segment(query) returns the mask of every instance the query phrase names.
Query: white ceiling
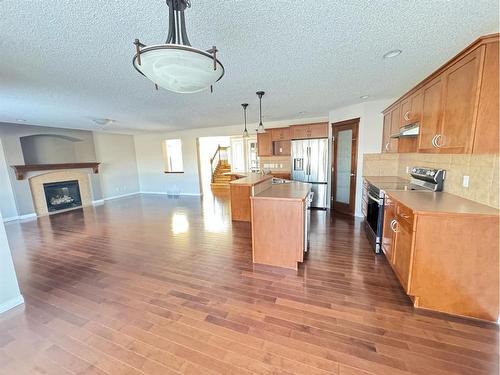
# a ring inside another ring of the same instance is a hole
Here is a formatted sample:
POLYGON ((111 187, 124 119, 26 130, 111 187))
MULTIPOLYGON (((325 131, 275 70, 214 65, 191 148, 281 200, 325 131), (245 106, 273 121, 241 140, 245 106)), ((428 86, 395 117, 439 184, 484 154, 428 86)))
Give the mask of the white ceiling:
POLYGON ((134 53, 133 39, 138 38, 146 45, 165 42, 167 26, 167 8, 164 0, 0 0, 0 122, 15 122, 23 118, 28 124, 86 129, 106 129, 121 132, 155 131, 238 124, 242 122, 241 102, 249 102, 249 122, 257 121, 258 101, 254 91, 265 90, 263 106, 267 121, 298 118, 301 111, 307 111, 304 117, 326 116, 332 108, 361 101, 360 96, 369 94, 371 99, 397 97, 481 35, 498 31, 498 0, 346 0, 342 1, 268 0, 192 0, 192 8, 186 11, 188 37, 195 48, 209 49, 214 43, 220 51, 219 55, 227 74, 215 87, 215 93, 176 94, 163 90, 156 92, 151 82, 137 73, 130 64, 134 53), (380 58, 384 53, 396 48, 404 51, 398 58, 387 60, 380 58), (95 125, 92 118, 112 118, 118 122, 105 126, 95 125))

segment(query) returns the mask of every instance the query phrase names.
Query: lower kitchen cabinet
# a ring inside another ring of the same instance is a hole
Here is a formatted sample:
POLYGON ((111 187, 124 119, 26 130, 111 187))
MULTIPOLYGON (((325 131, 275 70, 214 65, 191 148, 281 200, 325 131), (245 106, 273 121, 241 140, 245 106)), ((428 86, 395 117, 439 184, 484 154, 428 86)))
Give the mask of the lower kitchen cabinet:
MULTIPOLYGON (((402 203, 395 197, 400 192, 386 193, 384 213, 384 229, 382 241, 382 249, 398 280, 413 302, 415 307, 495 322, 499 319, 499 220, 498 213, 479 213, 466 209, 451 195, 409 192, 401 193, 407 198, 409 194, 421 194, 424 209, 410 207, 402 203), (446 198, 449 202, 441 205, 449 208, 449 212, 436 209, 441 198, 446 198)), ((481 206, 469 201, 472 207, 481 206)))

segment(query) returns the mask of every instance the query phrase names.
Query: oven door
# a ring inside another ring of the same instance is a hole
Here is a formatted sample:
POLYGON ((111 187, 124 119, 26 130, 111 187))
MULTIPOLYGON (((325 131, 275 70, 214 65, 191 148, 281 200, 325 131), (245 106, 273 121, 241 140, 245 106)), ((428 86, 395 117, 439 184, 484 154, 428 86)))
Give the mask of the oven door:
POLYGON ((367 235, 369 240, 374 248, 376 253, 380 253, 380 245, 382 224, 381 215, 383 215, 383 207, 381 204, 382 200, 368 193, 367 210, 365 221, 367 235))

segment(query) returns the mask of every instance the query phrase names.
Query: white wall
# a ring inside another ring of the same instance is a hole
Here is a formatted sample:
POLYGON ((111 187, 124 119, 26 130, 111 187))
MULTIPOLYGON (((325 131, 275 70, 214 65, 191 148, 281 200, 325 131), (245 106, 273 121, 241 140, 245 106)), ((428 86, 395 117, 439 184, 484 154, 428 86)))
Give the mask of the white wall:
POLYGON ((9 177, 8 165, 7 164, 4 153, 1 138, 0 140, 0 212, 6 220, 17 217, 18 215, 14 196, 10 182, 9 177))
MULTIPOLYGON (((197 143, 197 138, 201 137, 216 136, 237 136, 242 134, 243 129, 243 125, 235 125, 231 126, 193 129, 157 134, 137 135, 134 137, 136 150, 141 192, 158 192, 165 193, 170 191, 190 195, 201 195, 200 179, 198 166, 197 143), (179 138, 182 142, 184 169, 184 173, 180 174, 165 174, 164 170, 162 150, 161 142, 166 139, 179 138)), ((266 127, 270 128, 287 126, 299 123, 309 123, 323 121, 327 121, 327 118, 315 118, 311 119, 305 119, 269 122, 265 123, 266 127)), ((247 129, 255 129, 258 124, 250 124, 247 129)))
POLYGON ((139 180, 137 166, 134 140, 133 136, 95 132, 94 135, 94 142, 97 160, 101 162, 99 170, 103 198, 107 199, 115 197, 139 192, 139 180))
MULTIPOLYGON (((361 207, 362 185, 363 179, 362 175, 363 167, 363 154, 368 153, 376 153, 381 151, 383 124, 383 116, 381 112, 395 100, 391 99, 367 102, 358 104, 335 109, 329 112, 329 122, 333 123, 360 117, 358 140, 358 153, 356 179, 356 191, 355 214, 357 216, 362 217, 361 207)), ((330 126, 329 133, 330 141, 332 137, 332 131, 330 126)), ((329 181, 331 181, 331 168, 329 171, 329 181)), ((331 185, 329 182, 328 190, 331 192, 331 185)), ((331 161, 332 155, 329 156, 331 161)))
POLYGON ((12 260, 10 249, 7 239, 2 215, 0 212, 0 314, 24 302, 23 298, 20 292, 14 267, 12 260))

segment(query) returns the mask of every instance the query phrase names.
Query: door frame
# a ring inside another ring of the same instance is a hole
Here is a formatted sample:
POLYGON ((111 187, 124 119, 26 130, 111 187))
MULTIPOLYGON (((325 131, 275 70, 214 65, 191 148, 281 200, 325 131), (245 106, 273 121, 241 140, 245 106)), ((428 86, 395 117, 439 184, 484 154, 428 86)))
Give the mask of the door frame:
POLYGON ((336 122, 331 124, 332 130, 332 160, 331 171, 332 177, 331 204, 332 210, 352 216, 355 214, 355 208, 357 181, 357 160, 359 127, 360 117, 338 122, 336 122), (335 198, 337 189, 337 161, 336 157, 337 151, 337 145, 336 141, 339 131, 348 129, 352 129, 351 165, 351 175, 349 204, 335 202, 335 198))

